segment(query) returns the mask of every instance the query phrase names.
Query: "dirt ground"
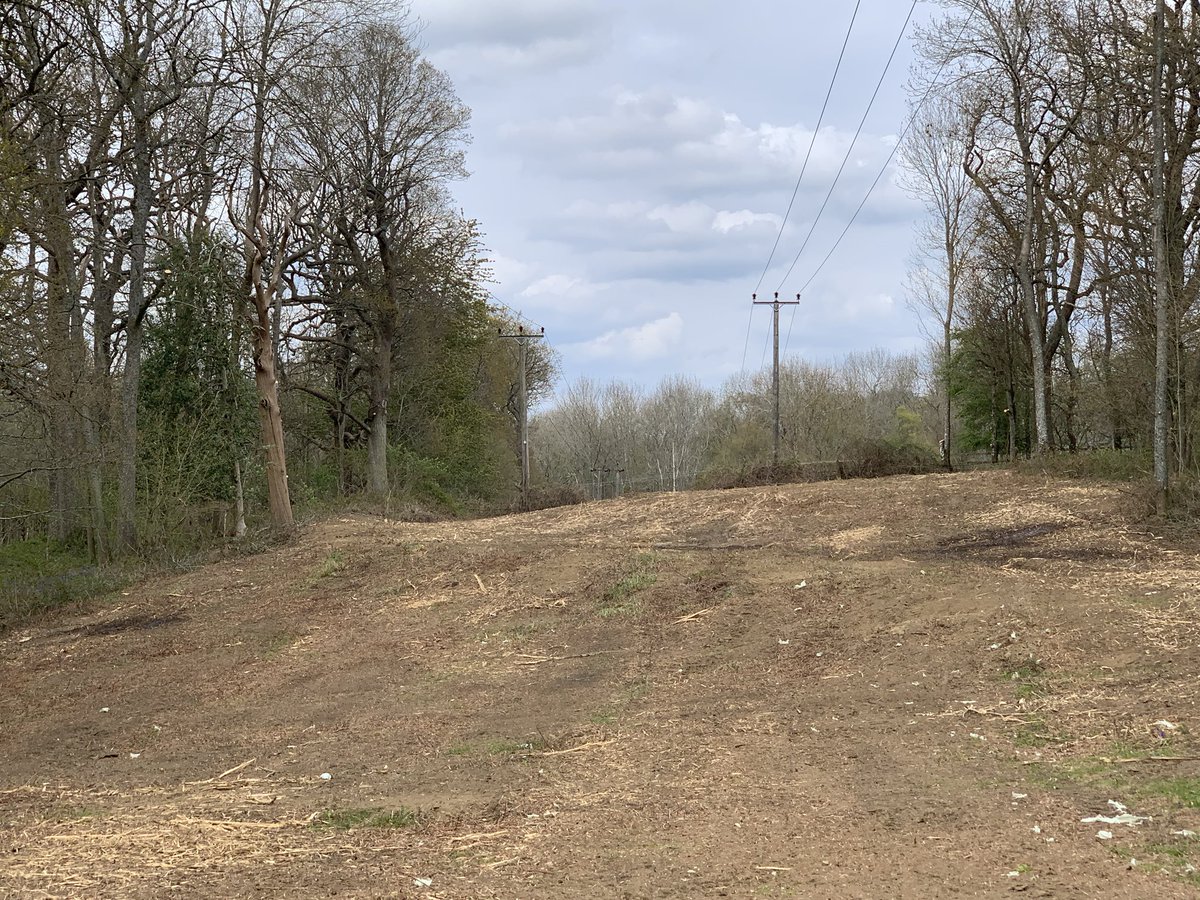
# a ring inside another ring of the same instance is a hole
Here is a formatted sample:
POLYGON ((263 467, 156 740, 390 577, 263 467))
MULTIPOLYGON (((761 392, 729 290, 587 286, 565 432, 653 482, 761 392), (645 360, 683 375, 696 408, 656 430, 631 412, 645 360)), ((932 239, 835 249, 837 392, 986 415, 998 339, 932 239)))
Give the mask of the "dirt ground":
POLYGON ((290 546, 138 585, 93 612, 0 635, 0 895, 16 897, 332 897, 495 898, 598 897, 1200 897, 1200 656, 1197 652, 1200 546, 1154 536, 1127 513, 1134 503, 1116 487, 988 472, 629 498, 494 520, 414 525, 356 516, 308 526, 290 546))

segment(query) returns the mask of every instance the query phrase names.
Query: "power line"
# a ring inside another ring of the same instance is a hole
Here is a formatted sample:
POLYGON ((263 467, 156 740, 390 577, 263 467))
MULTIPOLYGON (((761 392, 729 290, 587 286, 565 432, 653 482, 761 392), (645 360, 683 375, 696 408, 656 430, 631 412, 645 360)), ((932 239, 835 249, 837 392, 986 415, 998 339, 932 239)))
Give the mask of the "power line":
POLYGON ((877 98, 905 35, 916 8, 918 0, 913 0, 903 25, 889 56, 852 141, 824 200, 801 246, 780 285, 780 291, 794 269, 807 246, 829 202, 852 155, 855 146, 862 133, 869 115, 877 98))
POLYGON ((533 331, 538 331, 543 330, 541 324, 534 321, 524 314, 508 305, 493 294, 489 292, 488 299, 489 305, 497 306, 509 312, 518 320, 517 324, 524 322, 531 326, 533 331))
POLYGON ((754 306, 751 304, 745 341, 740 371, 744 372, 745 370, 752 325, 753 320, 754 306))
MULTIPOLYGON (((891 165, 929 98, 937 87, 948 61, 943 61, 934 75, 888 156, 854 213, 822 261, 800 290, 801 295, 806 291, 828 263, 841 244, 891 165)), ((969 14, 959 34, 959 40, 971 24, 969 14)), ((795 310, 789 324, 788 334, 785 342, 785 352, 790 340, 791 326, 795 318, 795 310)))
POLYGON ((766 264, 753 293, 759 293, 775 254, 778 249, 784 230, 794 206, 798 193, 828 108, 829 102, 836 83, 837 79, 861 4, 861 0, 857 0, 825 98, 823 105, 790 200, 766 264))
MULTIPOLYGON (((857 0, 846 33, 830 83, 797 180, 768 258, 753 293, 758 294, 773 261, 792 211, 803 179, 827 112, 832 93, 835 87, 861 4, 861 0, 857 0)), ((755 306, 751 304, 748 316, 747 329, 740 372, 745 372, 755 306)), ((770 337, 765 345, 760 368, 765 364, 766 352, 770 337)))
POLYGON ((765 367, 765 364, 767 353, 771 345, 771 338, 772 332, 770 327, 767 328, 764 340, 764 344, 759 367, 760 370, 765 367))

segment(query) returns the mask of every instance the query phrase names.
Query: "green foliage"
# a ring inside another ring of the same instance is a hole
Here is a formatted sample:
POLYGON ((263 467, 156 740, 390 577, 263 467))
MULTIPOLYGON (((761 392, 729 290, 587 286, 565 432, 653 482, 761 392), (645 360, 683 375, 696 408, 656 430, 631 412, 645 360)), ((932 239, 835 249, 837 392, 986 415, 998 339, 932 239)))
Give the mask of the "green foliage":
POLYGON ((1012 422, 1016 423, 1015 445, 1022 453, 1030 448, 1032 394, 1030 389, 1023 357, 1014 357, 1004 343, 1012 338, 1001 335, 998 343, 993 322, 956 332, 953 352, 949 361, 949 388, 959 426, 955 433, 955 443, 958 449, 968 452, 986 450, 998 456, 1007 453, 1012 422), (1011 419, 1009 409, 1015 410, 1011 419))
POLYGON ((102 596, 120 588, 124 581, 119 574, 103 570, 89 563, 86 555, 77 550, 66 548, 44 539, 34 539, 0 545, 0 632, 58 607, 85 602, 102 596))
POLYGON ((165 278, 165 290, 146 326, 146 345, 139 415, 139 485, 146 525, 142 530, 165 544, 180 530, 195 530, 197 523, 190 518, 198 504, 231 499, 234 459, 250 458, 256 431, 254 382, 240 369, 234 347, 237 329, 233 316, 239 284, 234 274, 236 263, 233 249, 211 236, 203 236, 191 245, 174 245, 159 262, 165 278))

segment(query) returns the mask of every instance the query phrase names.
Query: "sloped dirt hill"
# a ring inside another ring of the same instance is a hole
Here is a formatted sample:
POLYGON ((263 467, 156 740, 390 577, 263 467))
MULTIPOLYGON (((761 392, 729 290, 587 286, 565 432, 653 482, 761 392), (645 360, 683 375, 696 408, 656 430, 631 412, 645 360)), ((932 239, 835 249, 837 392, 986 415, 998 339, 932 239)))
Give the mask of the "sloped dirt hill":
POLYGON ((289 547, 138 585, 90 616, 54 620, 0 637, 0 894, 19 897, 798 897, 1196 897, 1200 823, 1196 547, 1158 538, 1131 520, 1119 488, 993 472, 630 498, 495 520, 416 525, 357 517, 310 525, 289 547))

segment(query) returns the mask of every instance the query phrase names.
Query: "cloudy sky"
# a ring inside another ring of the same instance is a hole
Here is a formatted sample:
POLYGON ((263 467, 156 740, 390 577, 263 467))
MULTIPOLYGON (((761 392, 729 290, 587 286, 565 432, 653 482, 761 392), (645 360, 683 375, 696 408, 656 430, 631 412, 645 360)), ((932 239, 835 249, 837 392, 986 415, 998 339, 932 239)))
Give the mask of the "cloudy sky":
MULTIPOLYGON (((620 378, 648 385, 671 373, 691 374, 713 387, 744 366, 756 370, 766 359, 770 309, 749 310, 814 133, 854 3, 807 0, 412 0, 425 53, 450 76, 473 113, 470 179, 454 189, 466 214, 480 220, 495 263, 495 295, 542 327, 561 355, 564 380, 620 378)), ((895 144, 907 114, 905 86, 914 54, 906 36, 824 214, 815 222, 910 8, 904 0, 862 0, 845 61, 774 260, 759 289, 761 299, 778 289, 791 299, 809 280, 864 197, 895 144)), ((917 321, 905 305, 904 276, 921 207, 898 186, 894 166, 886 174, 838 251, 804 294, 787 341, 787 354, 825 361, 855 349, 913 350, 924 342, 917 321)), ((913 24, 929 21, 932 3, 920 3, 913 24)))

